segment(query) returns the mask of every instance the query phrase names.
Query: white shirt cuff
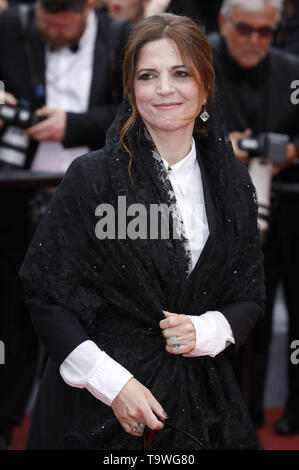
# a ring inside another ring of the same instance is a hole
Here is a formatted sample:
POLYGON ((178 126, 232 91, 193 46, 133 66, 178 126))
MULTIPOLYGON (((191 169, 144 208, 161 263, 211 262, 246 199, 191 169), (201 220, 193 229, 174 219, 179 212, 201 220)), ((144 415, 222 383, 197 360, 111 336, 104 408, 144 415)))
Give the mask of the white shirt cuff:
POLYGON ((86 388, 94 396, 101 401, 109 406, 124 386, 133 376, 130 372, 113 359, 103 351, 91 340, 87 340, 75 348, 67 357, 60 366, 60 374, 63 379, 68 385, 79 388, 86 388))
POLYGON ((196 333, 196 347, 189 353, 183 355, 187 357, 195 357, 208 355, 209 356, 214 357, 221 352, 231 343, 235 344, 233 334, 230 326, 223 314, 217 311, 209 311, 199 316, 194 316, 188 315, 194 326, 196 333))

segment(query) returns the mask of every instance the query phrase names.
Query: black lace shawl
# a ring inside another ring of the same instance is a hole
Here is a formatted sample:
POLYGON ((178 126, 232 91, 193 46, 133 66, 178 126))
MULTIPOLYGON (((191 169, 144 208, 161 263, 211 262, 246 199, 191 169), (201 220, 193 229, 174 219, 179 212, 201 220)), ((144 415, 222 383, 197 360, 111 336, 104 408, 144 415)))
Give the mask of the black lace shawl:
MULTIPOLYGON (((117 196, 126 196, 126 204, 140 203, 149 208, 150 203, 175 203, 174 195, 161 158, 153 158, 153 143, 145 134, 143 123, 139 119, 127 138, 127 143, 134 156, 131 182, 128 173, 129 156, 119 145, 119 133, 130 111, 125 100, 108 133, 105 148, 80 157, 73 162, 56 192, 30 246, 20 273, 22 278, 27 299, 37 296, 46 303, 57 304, 72 312, 79 319, 92 340, 148 387, 164 407, 174 423, 198 437, 211 449, 226 448, 233 449, 256 448, 258 444, 232 373, 227 352, 222 353, 215 357, 188 358, 167 353, 159 325, 164 309, 172 312, 196 315, 239 301, 253 301, 261 305, 264 300, 263 271, 257 224, 255 192, 246 168, 234 157, 221 116, 215 108, 209 123, 208 138, 204 144, 195 136, 198 156, 207 179, 216 214, 214 223, 210 225, 210 235, 200 258, 191 274, 189 270, 190 259, 187 241, 183 239, 154 240, 121 238, 100 240, 95 236, 95 226, 99 219, 95 214, 96 206, 105 202, 117 207, 117 196)), ((77 428, 68 432, 78 436, 87 447, 103 449, 140 449, 140 441, 124 432, 115 418, 111 408, 92 398, 77 418, 77 428)), ((193 448, 194 444, 186 444, 178 434, 166 428, 155 442, 159 449, 193 448)))

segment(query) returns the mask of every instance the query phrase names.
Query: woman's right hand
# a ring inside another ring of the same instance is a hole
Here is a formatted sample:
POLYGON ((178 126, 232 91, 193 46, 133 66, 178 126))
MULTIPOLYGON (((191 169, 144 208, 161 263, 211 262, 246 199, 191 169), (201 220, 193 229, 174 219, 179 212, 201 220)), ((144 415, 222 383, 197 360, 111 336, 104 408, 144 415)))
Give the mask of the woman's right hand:
POLYGON ((147 388, 134 378, 131 378, 121 390, 112 403, 111 406, 116 417, 125 431, 134 436, 141 436, 146 425, 153 430, 160 430, 165 426, 162 422, 158 420, 157 416, 164 421, 167 417, 161 405, 147 388), (134 427, 139 430, 134 431, 134 427))

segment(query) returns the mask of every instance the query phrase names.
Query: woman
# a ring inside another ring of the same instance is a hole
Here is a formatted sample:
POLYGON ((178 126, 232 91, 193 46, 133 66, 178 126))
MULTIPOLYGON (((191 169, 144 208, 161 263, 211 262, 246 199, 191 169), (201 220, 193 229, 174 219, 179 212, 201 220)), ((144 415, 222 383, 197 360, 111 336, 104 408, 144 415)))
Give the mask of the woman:
POLYGON ((148 18, 134 27, 127 45, 123 68, 125 99, 108 133, 105 148, 78 158, 69 169, 36 233, 21 270, 27 301, 35 326, 50 355, 37 400, 28 443, 29 448, 141 449, 145 427, 158 431, 151 445, 156 449, 256 449, 258 443, 231 369, 228 351, 241 345, 261 313, 264 300, 263 274, 256 215, 255 193, 246 169, 234 156, 220 113, 213 98, 214 80, 210 47, 204 34, 189 18, 163 14, 148 18))

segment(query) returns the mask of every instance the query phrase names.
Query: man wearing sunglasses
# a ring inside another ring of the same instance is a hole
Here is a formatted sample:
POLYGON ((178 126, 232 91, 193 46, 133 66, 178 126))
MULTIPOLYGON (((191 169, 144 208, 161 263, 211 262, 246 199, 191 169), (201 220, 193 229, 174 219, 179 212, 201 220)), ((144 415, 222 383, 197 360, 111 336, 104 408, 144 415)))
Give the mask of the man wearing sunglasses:
MULTIPOLYGON (((214 50, 214 65, 222 94, 225 117, 236 156, 247 165, 249 154, 238 147, 239 140, 247 136, 257 137, 264 132, 284 133, 290 138, 286 152, 286 164, 273 164, 273 179, 299 183, 298 153, 299 149, 299 106, 291 102, 291 84, 299 78, 299 58, 271 47, 276 28, 281 16, 283 0, 224 0, 218 18, 220 34, 215 33, 209 38, 214 50)), ((246 373, 249 384, 247 392, 249 409, 256 427, 263 426, 263 396, 272 326, 272 311, 278 281, 283 281, 285 296, 289 317, 289 345, 299 337, 299 291, 296 284, 298 277, 299 255, 298 245, 299 233, 299 197, 275 193, 271 205, 270 222, 266 240, 263 246, 267 296, 266 314, 258 324, 251 338, 251 368, 239 365, 241 357, 237 357, 239 375, 246 373)), ((293 434, 299 432, 299 367, 292 364, 288 353, 289 393, 284 416, 276 424, 276 432, 280 434, 293 434)))

